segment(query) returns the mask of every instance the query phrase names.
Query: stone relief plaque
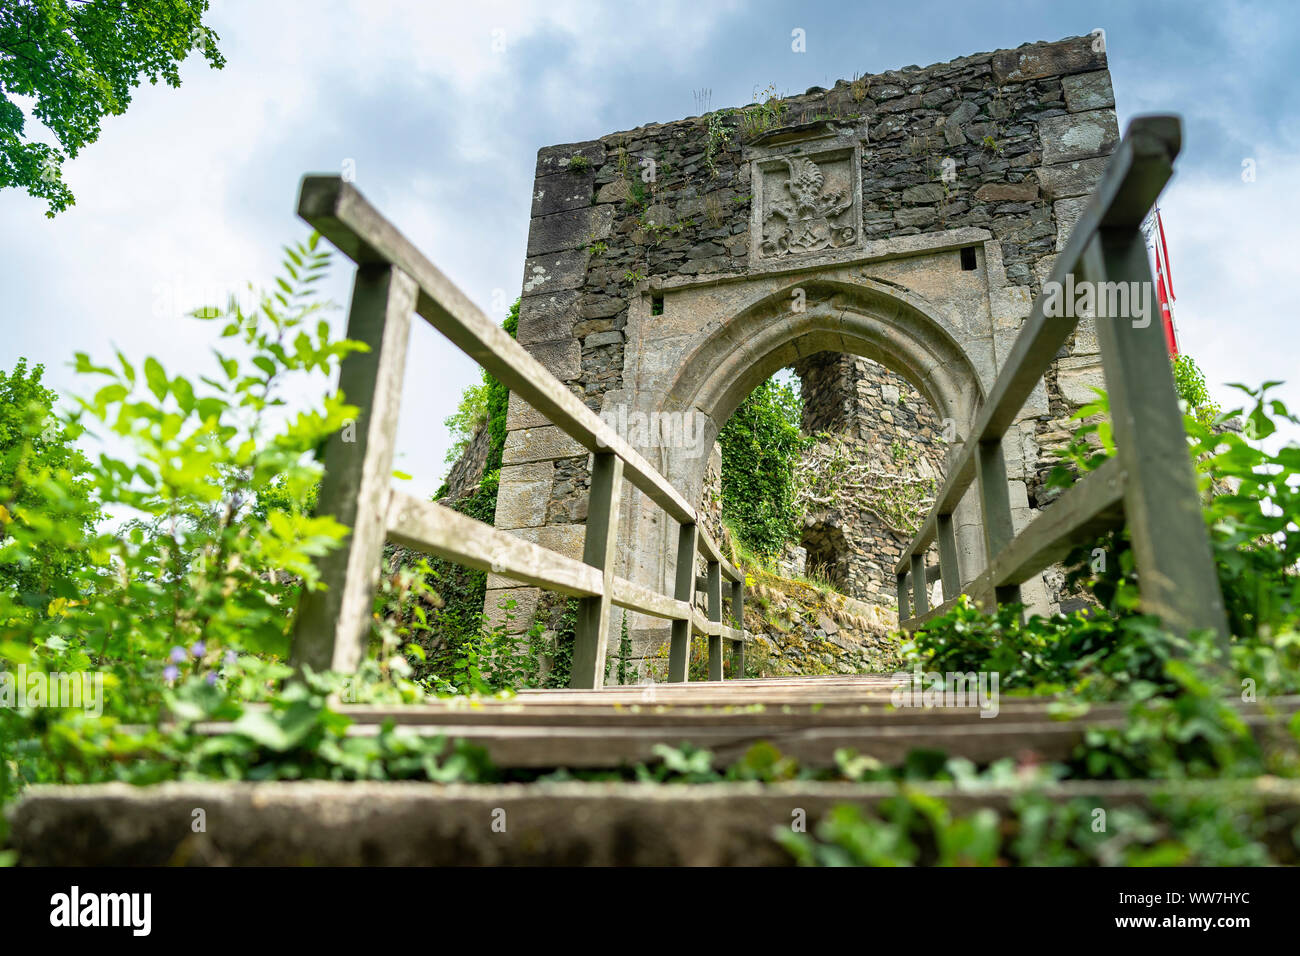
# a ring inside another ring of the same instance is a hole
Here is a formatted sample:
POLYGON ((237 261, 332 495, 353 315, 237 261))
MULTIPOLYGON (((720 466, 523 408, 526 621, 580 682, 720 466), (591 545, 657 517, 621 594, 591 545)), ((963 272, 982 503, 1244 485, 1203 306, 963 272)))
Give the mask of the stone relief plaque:
POLYGON ((800 147, 787 147, 778 154, 754 158, 752 174, 754 189, 754 251, 760 260, 772 261, 814 253, 822 253, 857 246, 861 238, 860 164, 855 146, 817 150, 813 143, 800 147))

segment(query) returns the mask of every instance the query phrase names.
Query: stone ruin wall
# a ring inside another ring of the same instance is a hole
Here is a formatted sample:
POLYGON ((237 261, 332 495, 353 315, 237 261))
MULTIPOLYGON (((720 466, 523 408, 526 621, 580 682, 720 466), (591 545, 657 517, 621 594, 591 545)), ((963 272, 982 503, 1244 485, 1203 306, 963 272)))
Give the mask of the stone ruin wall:
MULTIPOLYGON (((986 231, 978 266, 989 273, 987 354, 975 356, 987 381, 995 374, 1119 137, 1105 56, 1085 37, 966 57, 925 68, 907 67, 784 98, 777 124, 796 131, 819 123, 859 144, 860 166, 836 174, 860 178, 856 228, 865 242, 966 228, 986 231)), ((518 332, 519 342, 598 413, 625 399, 629 305, 648 297, 651 284, 691 277, 744 277, 759 267, 761 239, 750 232, 755 185, 747 152, 755 142, 760 106, 645 126, 587 142, 542 148, 538 155, 518 332)), ((581 557, 588 460, 586 451, 512 394, 496 526, 568 555, 581 557)), ((1043 446, 1069 428, 1063 421, 1071 405, 1091 399, 1090 385, 1102 383, 1095 335, 1082 324, 1005 443, 1017 527, 1031 518, 1044 468, 1043 446)), ((539 607, 539 593, 493 574, 485 606, 491 614, 506 597, 518 600, 520 620, 539 607)))
MULTIPOLYGON (((831 433, 844 445, 842 453, 869 472, 866 491, 841 487, 828 504, 809 503, 798 548, 789 556, 801 573, 814 572, 858 600, 891 608, 896 606, 894 567, 918 526, 944 477, 944 459, 948 449, 933 407, 906 380, 872 360, 840 353, 820 353, 796 365, 804 397, 803 430, 806 434, 831 433)), ((819 457, 808 454, 802 467, 811 470, 819 457)))

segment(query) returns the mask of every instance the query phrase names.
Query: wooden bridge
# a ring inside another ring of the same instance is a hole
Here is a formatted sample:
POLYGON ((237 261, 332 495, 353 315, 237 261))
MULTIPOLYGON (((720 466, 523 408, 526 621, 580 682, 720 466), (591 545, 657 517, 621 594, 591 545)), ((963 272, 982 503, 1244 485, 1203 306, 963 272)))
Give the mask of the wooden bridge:
MULTIPOLYGON (((353 444, 336 435, 327 448, 319 508, 354 528, 344 548, 321 561, 327 589, 303 597, 292 654, 296 663, 351 673, 365 654, 384 540, 580 599, 570 690, 524 691, 510 701, 449 699, 401 708, 347 706, 358 734, 373 733, 387 719, 422 733, 445 734, 482 744, 500 767, 611 767, 655 760, 654 745, 691 743, 725 763, 764 739, 807 766, 830 766, 841 748, 896 762, 914 748, 942 750, 981 762, 1028 752, 1040 759, 1066 758, 1082 740, 1083 722, 1054 720, 1046 700, 1004 700, 996 720, 974 707, 906 709, 892 707, 890 677, 723 680, 724 641, 734 646, 733 674, 743 674, 744 577, 704 531, 690 502, 603 421, 482 312, 355 190, 338 177, 308 176, 302 186, 298 213, 358 265, 347 334, 371 347, 344 360, 340 388, 362 410, 353 444), (583 561, 577 561, 432 503, 389 489, 393 444, 412 311, 593 454, 583 561), (674 593, 658 593, 613 574, 621 481, 644 491, 679 527, 674 593), (672 621, 668 684, 602 689, 612 605, 672 621), (686 682, 691 635, 708 636, 709 681, 686 682), (705 594, 706 613, 695 606, 698 592, 705 594)), ((984 607, 1018 600, 1020 583, 1104 530, 1127 521, 1132 533, 1143 604, 1179 631, 1206 627, 1226 638, 1224 616, 1161 326, 1126 315, 1097 317, 1118 455, 1053 502, 1018 535, 1013 530, 1001 440, 1078 319, 1048 317, 1039 299, 965 441, 951 455, 948 476, 930 516, 897 567, 900 619, 907 628, 922 626, 966 592, 984 607), (989 565, 969 578, 958 565, 952 513, 971 481, 977 481, 989 565), (926 550, 937 540, 944 603, 928 608, 926 550)), ((1180 145, 1180 121, 1159 115, 1133 121, 1052 272, 1053 282, 1077 273, 1094 282, 1152 282, 1140 225, 1170 176, 1180 145)), ((1123 715, 1114 705, 1093 708, 1088 723, 1117 726, 1123 715)), ((1268 718, 1246 707, 1247 722, 1268 718)))
MULTIPOLYGON (((319 507, 354 527, 346 547, 321 563, 328 590, 303 599, 293 652, 297 663, 350 672, 366 650, 381 553, 385 539, 581 599, 571 690, 524 690, 511 699, 447 698, 409 706, 343 705, 354 735, 377 734, 386 725, 478 744, 497 767, 518 773, 623 768, 662 760, 664 746, 702 748, 714 770, 730 766, 764 742, 805 768, 832 768, 856 754, 896 767, 917 751, 941 752, 983 765, 1008 756, 1027 766, 1084 754, 1087 730, 1125 727, 1125 704, 1096 704, 1069 720, 1052 699, 1006 698, 941 707, 898 706, 891 676, 721 680, 724 641, 743 656, 743 576, 698 527, 698 514, 664 478, 479 310, 351 187, 336 178, 306 178, 299 213, 358 264, 347 334, 371 347, 344 362, 340 386, 361 411, 357 443, 329 445, 319 507), (414 311, 593 453, 591 496, 583 561, 569 558, 388 487, 410 313, 414 311), (620 578, 612 571, 620 482, 626 478, 680 526, 674 593, 660 594, 620 578), (628 687, 601 687, 611 605, 672 621, 669 683, 628 687), (710 680, 687 682, 688 645, 691 635, 708 635, 710 680), (708 613, 694 606, 702 590, 708 613)), ((424 783, 178 783, 155 786, 33 787, 14 814, 14 837, 25 863, 47 863, 721 864, 790 862, 774 835, 803 813, 811 824, 842 803, 870 809, 899 792, 895 784, 791 782, 656 785, 553 782, 435 786, 424 783), (190 835, 190 814, 204 806, 210 835, 190 835)), ((1210 628, 1226 638, 1223 612, 1160 325, 1113 317, 1098 320, 1118 455, 1052 503, 1017 536, 1011 523, 1000 437, 1075 323, 1046 316, 1039 302, 961 449, 956 450, 934 510, 897 569, 901 621, 916 629, 966 592, 986 607, 1017 599, 1019 583, 1099 532, 1126 520, 1132 535, 1144 605, 1174 629, 1210 628), (978 574, 957 565, 952 510, 972 479, 978 484, 989 562, 978 574), (944 602, 928 608, 926 552, 937 541, 944 602)), ((1169 177, 1180 139, 1177 119, 1156 117, 1134 121, 1052 273, 1056 281, 1079 269, 1092 281, 1151 281, 1139 224, 1169 177)), ((1266 841, 1292 854, 1291 832, 1300 822, 1300 790, 1293 781, 1268 778, 1199 782, 1078 780, 1031 788, 1050 801, 1086 799, 1089 807, 1144 807, 1166 793, 1260 806, 1268 823, 1266 841)), ((951 813, 1011 809, 1024 787, 935 783, 912 789, 947 801, 951 813)), ((1243 724, 1262 742, 1284 738, 1300 697, 1236 705, 1243 724)))

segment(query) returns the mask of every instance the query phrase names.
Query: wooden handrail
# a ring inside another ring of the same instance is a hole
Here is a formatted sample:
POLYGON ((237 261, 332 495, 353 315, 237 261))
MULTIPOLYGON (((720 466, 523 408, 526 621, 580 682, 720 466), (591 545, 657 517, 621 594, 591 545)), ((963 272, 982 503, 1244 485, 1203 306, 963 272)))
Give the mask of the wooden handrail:
POLYGON ((329 441, 318 508, 353 528, 343 548, 322 559, 319 570, 328 590, 304 593, 292 643, 294 664, 351 673, 364 655, 379 560, 386 539, 460 563, 579 598, 571 687, 599 687, 603 681, 609 612, 614 605, 673 620, 673 660, 682 659, 670 679, 683 680, 690 633, 743 642, 743 622, 729 629, 695 609, 679 580, 675 597, 662 595, 612 574, 621 485, 624 477, 680 525, 691 546, 677 554, 691 581, 697 554, 732 584, 733 607, 743 600, 744 572, 732 565, 698 522, 696 510, 649 462, 481 310, 358 192, 339 176, 308 175, 301 184, 297 213, 357 265, 357 278, 349 315, 348 336, 367 343, 369 351, 350 355, 343 363, 339 386, 361 410, 360 439, 347 447, 338 434, 329 441), (421 316, 516 395, 594 455, 583 561, 575 560, 434 503, 413 498, 388 488, 411 310, 421 316))
MULTIPOLYGON (((1046 316, 1044 296, 1038 297, 968 435, 949 460, 947 477, 924 524, 903 552, 897 565, 900 623, 911 630, 951 608, 957 586, 986 606, 1019 599, 1019 585, 1077 545, 1137 514, 1144 518, 1132 527, 1143 608, 1159 615, 1175 630, 1210 629, 1226 640, 1226 620, 1203 522, 1160 322, 1132 322, 1133 316, 1098 316, 1097 321, 1118 455, 1050 505, 1018 535, 1012 533, 1001 442, 1039 380, 1077 325, 1078 316, 1046 316), (953 514, 976 478, 988 563, 985 571, 963 586, 953 534, 953 514), (930 612, 925 605, 925 578, 917 580, 928 547, 938 539, 945 602, 930 612)), ((1083 281, 1152 284, 1140 227, 1170 176, 1181 145, 1181 122, 1176 116, 1149 116, 1133 120, 1047 280, 1064 287, 1067 277, 1082 273, 1083 281)))

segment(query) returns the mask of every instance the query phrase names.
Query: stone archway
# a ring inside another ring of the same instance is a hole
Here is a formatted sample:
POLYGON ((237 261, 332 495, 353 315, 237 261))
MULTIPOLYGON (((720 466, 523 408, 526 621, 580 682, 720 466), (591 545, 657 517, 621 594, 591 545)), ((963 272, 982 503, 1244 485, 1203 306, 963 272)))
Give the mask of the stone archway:
MULTIPOLYGON (((717 517, 701 499, 710 466, 710 454, 719 430, 747 395, 776 371, 815 354, 832 351, 864 356, 900 374, 922 394, 959 445, 993 376, 993 368, 979 360, 993 334, 984 275, 962 279, 951 243, 987 237, 964 233, 958 236, 928 237, 920 251, 915 241, 870 263, 853 262, 791 276, 781 274, 729 283, 679 283, 643 294, 649 309, 634 310, 627 331, 629 345, 644 359, 629 378, 633 387, 615 394, 616 403, 650 419, 680 416, 684 433, 699 436, 694 442, 666 442, 643 451, 700 509, 706 523, 717 517), (944 284, 949 300, 945 309, 894 280, 904 272, 944 284), (679 322, 697 331, 676 337, 662 334, 679 322)), ((648 586, 663 588, 672 580, 675 558, 671 544, 675 531, 654 506, 629 489, 623 505, 635 523, 623 526, 622 574, 648 586)), ((956 517, 966 579, 976 576, 983 563, 982 532, 971 502, 964 502, 956 517)), ((637 618, 630 627, 636 644, 653 647, 663 636, 661 623, 637 618)))
MULTIPOLYGON (((834 351, 864 356, 902 375, 930 402, 939 418, 953 424, 955 440, 960 441, 986 386, 977 365, 953 333, 954 326, 916 296, 861 275, 855 279, 820 277, 781 282, 771 292, 760 288, 760 297, 733 317, 720 321, 687 356, 665 390, 659 377, 641 383, 650 411, 699 415, 704 444, 710 448, 722 426, 751 390, 778 370, 819 352, 834 351)), ((697 448, 658 448, 656 464, 689 495, 698 496, 704 471, 697 448)), ((692 296, 678 307, 693 320, 707 319, 714 308, 726 308, 734 294, 729 291, 716 295, 692 296)), ((676 296, 665 293, 662 321, 677 304, 676 296)))
MULTIPOLYGON (((1081 36, 889 72, 784 98, 778 118, 756 106, 648 125, 587 142, 545 147, 538 154, 517 338, 544 366, 630 439, 635 426, 648 440, 632 443, 687 495, 698 501, 718 428, 753 387, 776 370, 823 350, 865 356, 903 375, 959 437, 1010 351, 1033 300, 1119 137, 1104 53, 1081 36)), ((575 558, 582 556, 587 451, 512 395, 497 499, 496 526, 575 558)), ((1025 525, 1050 462, 1042 450, 1068 432, 1070 414, 1101 380, 1095 332, 1083 323, 1004 441, 1014 522, 1025 525)), ((673 552, 665 522, 628 490, 620 536, 621 574, 644 584, 665 588, 673 552)), ((504 600, 518 600, 514 618, 525 623, 539 606, 538 592, 490 574, 484 608, 493 616, 504 600)), ((966 506, 956 514, 965 579, 983 569, 982 531, 966 506)), ((1041 581, 1021 589, 1033 609, 1051 609, 1041 581)))

